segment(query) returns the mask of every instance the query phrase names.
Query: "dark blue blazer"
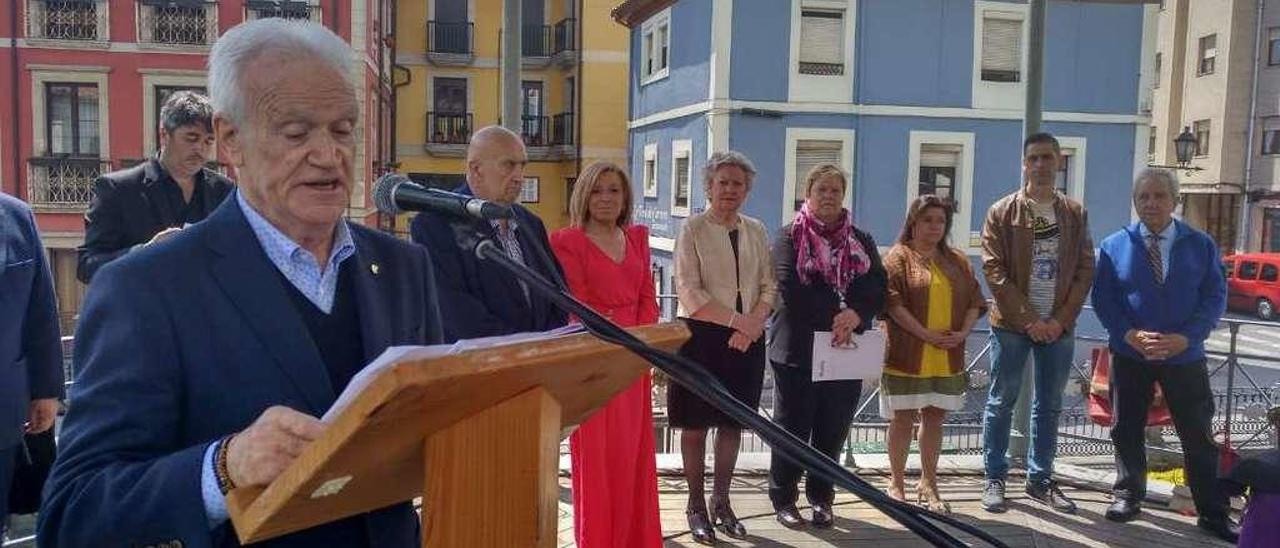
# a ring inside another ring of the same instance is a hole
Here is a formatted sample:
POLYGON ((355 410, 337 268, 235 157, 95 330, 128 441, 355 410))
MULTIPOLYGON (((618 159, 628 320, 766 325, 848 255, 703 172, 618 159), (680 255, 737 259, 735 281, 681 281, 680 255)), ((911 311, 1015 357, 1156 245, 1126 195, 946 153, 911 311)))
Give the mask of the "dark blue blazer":
POLYGON ((20 442, 24 423, 28 420, 30 401, 34 399, 61 397, 63 393, 63 373, 59 326, 51 275, 30 209, 26 204, 4 193, 0 193, 0 449, 11 448, 20 442))
MULTIPOLYGON (((448 315, 444 330, 447 341, 524 332, 549 330, 566 325, 567 315, 545 299, 531 292, 528 306, 519 282, 499 267, 480 260, 469 250, 463 250, 457 242, 451 218, 427 212, 418 214, 411 223, 412 240, 426 247, 436 269, 436 279, 440 288, 441 307, 448 315)), ((525 264, 551 280, 553 268, 557 276, 563 277, 562 269, 552 254, 545 226, 539 218, 523 206, 517 204, 513 206, 517 227, 516 233, 525 264)), ((494 227, 487 223, 476 223, 486 236, 496 240, 494 227)), ((473 194, 466 184, 454 192, 469 195, 473 194)))
MULTIPOLYGON (((209 218, 162 243, 125 256, 101 268, 90 288, 78 330, 74 358, 77 379, 70 391, 70 411, 63 425, 59 454, 45 491, 38 526, 41 546, 136 546, 164 544, 194 548, 237 546, 229 521, 210 531, 201 496, 202 457, 209 443, 249 426, 268 406, 282 405, 319 417, 334 401, 340 390, 332 385, 317 348, 291 302, 284 281, 266 255, 234 199, 227 199, 209 218)), ((358 225, 349 224, 356 247, 355 289, 366 359, 372 359, 388 346, 441 342, 440 322, 430 258, 418 247, 358 225)), ((266 542, 265 547, 345 546, 333 539, 367 536, 369 546, 418 547, 418 519, 409 503, 404 503, 266 542)))

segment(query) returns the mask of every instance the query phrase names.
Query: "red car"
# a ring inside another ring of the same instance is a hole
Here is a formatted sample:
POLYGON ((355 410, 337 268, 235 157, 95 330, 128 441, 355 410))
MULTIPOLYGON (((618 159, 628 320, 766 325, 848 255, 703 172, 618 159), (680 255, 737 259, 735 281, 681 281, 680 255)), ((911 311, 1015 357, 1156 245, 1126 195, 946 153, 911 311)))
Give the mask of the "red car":
POLYGON ((1251 253, 1228 256, 1224 260, 1224 268, 1227 280, 1228 292, 1228 308, 1232 310, 1251 311, 1263 320, 1271 320, 1276 316, 1276 305, 1280 303, 1280 253, 1251 253))

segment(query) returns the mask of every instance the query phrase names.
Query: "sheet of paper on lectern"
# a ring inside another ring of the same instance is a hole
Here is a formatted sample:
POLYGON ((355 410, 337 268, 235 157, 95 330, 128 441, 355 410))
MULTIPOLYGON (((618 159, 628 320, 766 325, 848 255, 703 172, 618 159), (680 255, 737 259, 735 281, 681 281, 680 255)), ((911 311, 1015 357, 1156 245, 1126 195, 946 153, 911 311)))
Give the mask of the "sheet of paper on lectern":
POLYGON ((469 351, 552 339, 583 332, 581 325, 574 324, 548 331, 523 333, 474 339, 464 339, 451 344, 445 344, 425 346, 390 346, 380 355, 364 367, 355 375, 322 418, 322 422, 330 422, 335 418, 384 370, 401 361, 430 359, 469 351))

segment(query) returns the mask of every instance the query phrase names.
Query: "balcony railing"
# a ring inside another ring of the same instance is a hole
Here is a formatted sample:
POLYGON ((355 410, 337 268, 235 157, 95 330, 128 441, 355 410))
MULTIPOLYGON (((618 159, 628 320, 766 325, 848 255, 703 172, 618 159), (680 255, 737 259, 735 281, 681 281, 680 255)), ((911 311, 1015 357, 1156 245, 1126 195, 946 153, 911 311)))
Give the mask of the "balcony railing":
POLYGON ((528 57, 549 57, 551 54, 551 26, 547 25, 524 25, 522 29, 521 51, 523 56, 528 57))
POLYGON ((545 116, 531 115, 525 115, 521 117, 521 129, 520 133, 525 145, 529 147, 536 147, 549 146, 550 142, 549 135, 549 117, 545 116))
POLYGON ((471 55, 474 51, 474 42, 473 23, 467 22, 454 22, 428 21, 428 54, 471 55))
POLYGON ((459 144, 464 145, 468 143, 472 132, 472 113, 449 113, 427 112, 427 143, 432 144, 459 144))
POLYGON ((319 22, 322 14, 320 6, 306 1, 288 0, 250 0, 245 3, 245 20, 253 20, 273 17, 278 18, 304 20, 319 22))
POLYGON ((217 14, 217 3, 187 0, 146 0, 139 5, 139 42, 144 43, 174 45, 193 45, 202 46, 211 44, 216 38, 218 33, 217 14))
POLYGON ((80 208, 86 206, 91 201, 93 181, 104 172, 110 171, 111 165, 109 160, 93 157, 34 157, 29 159, 29 178, 28 201, 37 207, 70 208, 80 208))
POLYGON ((558 55, 565 52, 573 51, 577 49, 576 40, 576 19, 572 18, 566 18, 557 23, 554 27, 552 41, 552 55, 558 55))
POLYGON ((575 114, 571 112, 567 112, 554 115, 551 118, 551 127, 550 144, 553 146, 567 146, 575 144, 575 114))
POLYGON ((106 41, 108 14, 107 5, 96 0, 29 0, 28 5, 26 26, 28 38, 37 39, 87 41, 106 41))

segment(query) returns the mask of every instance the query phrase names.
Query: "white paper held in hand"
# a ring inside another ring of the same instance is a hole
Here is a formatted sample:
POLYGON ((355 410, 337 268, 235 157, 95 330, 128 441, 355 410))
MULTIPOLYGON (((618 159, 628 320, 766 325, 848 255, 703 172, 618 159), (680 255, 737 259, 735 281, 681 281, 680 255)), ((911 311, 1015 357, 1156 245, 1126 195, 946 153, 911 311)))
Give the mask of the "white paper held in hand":
POLYGON ((813 382, 845 380, 866 380, 879 378, 883 370, 885 338, 883 330, 869 330, 860 335, 854 334, 852 344, 844 346, 832 346, 832 333, 828 331, 819 331, 814 334, 812 369, 812 378, 813 382))

